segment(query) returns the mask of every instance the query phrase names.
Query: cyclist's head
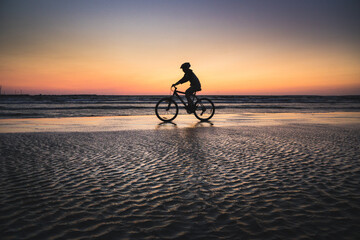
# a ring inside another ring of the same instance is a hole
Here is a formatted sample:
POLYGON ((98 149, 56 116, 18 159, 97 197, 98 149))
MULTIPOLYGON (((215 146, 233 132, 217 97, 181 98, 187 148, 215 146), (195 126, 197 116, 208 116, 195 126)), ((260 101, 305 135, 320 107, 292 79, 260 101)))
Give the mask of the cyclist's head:
POLYGON ((180 68, 184 70, 188 70, 190 67, 191 66, 189 62, 186 62, 182 64, 180 68))

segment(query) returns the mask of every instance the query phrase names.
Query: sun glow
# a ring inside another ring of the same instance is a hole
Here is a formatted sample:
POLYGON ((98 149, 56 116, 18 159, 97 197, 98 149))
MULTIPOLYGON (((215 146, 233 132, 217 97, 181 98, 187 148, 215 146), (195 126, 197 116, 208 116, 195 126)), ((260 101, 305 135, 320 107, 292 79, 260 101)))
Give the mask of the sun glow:
POLYGON ((282 26, 275 18, 266 19, 258 13, 259 9, 250 9, 252 14, 248 13, 233 2, 222 5, 213 5, 209 4, 208 8, 195 4, 191 10, 177 4, 160 5, 155 1, 153 5, 142 8, 136 4, 125 1, 111 7, 97 7, 81 9, 82 5, 76 6, 80 12, 76 14, 66 12, 63 6, 45 5, 44 10, 53 6, 54 18, 44 15, 34 15, 39 9, 25 15, 20 15, 27 9, 7 7, 13 15, 3 16, 9 25, 1 25, 5 32, 0 47, 3 53, 0 57, 0 83, 9 94, 21 89, 23 93, 38 94, 77 94, 81 93, 102 94, 167 94, 171 84, 180 79, 183 74, 179 67, 185 61, 191 62, 192 68, 201 81, 204 94, 360 94, 360 50, 348 36, 338 39, 327 39, 336 29, 330 29, 314 38, 316 29, 298 27, 296 31, 290 26, 282 26), (33 31, 24 28, 15 21, 33 21, 33 31), (238 9, 242 14, 234 14, 234 9, 238 9))

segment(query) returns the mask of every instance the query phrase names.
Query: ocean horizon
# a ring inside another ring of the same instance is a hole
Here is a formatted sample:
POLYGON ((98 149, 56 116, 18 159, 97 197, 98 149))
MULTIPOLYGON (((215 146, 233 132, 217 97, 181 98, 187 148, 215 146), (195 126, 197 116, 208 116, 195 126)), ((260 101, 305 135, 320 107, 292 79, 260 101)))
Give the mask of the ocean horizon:
MULTIPOLYGON (((92 94, 58 95, 0 95, 0 118, 47 118, 70 117, 112 116, 153 115, 155 106, 158 100, 169 95, 100 95, 92 94)), ((294 112, 298 113, 325 112, 356 112, 360 111, 360 95, 331 96, 309 95, 202 95, 198 95, 202 97, 208 97, 214 102, 217 113, 225 114, 249 112, 258 113, 277 113, 294 112)), ((180 103, 180 114, 186 114, 180 103)))

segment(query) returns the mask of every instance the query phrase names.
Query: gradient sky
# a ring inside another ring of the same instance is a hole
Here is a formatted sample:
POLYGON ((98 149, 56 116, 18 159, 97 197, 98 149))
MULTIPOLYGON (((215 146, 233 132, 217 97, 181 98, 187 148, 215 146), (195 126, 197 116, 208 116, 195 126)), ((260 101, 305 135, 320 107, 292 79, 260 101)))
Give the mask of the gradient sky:
POLYGON ((170 86, 184 75, 179 68, 184 61, 189 61, 201 82, 204 94, 310 94, 331 95, 360 94, 360 0, 252 0, 186 1, 156 0, 137 1, 105 0, 101 1, 83 0, 0 0, 0 84, 7 93, 20 92, 34 94, 168 94, 170 86))

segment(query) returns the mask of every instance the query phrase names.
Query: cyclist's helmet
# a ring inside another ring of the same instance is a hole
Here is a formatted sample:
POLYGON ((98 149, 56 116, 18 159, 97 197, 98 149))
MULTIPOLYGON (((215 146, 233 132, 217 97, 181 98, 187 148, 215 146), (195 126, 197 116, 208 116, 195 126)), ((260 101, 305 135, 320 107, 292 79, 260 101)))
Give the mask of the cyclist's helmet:
POLYGON ((180 68, 183 69, 189 69, 191 66, 189 62, 186 62, 182 64, 180 68))

